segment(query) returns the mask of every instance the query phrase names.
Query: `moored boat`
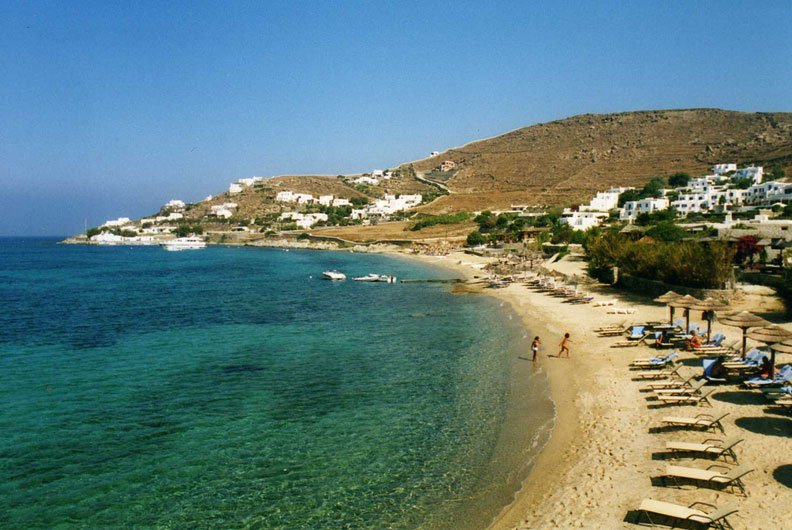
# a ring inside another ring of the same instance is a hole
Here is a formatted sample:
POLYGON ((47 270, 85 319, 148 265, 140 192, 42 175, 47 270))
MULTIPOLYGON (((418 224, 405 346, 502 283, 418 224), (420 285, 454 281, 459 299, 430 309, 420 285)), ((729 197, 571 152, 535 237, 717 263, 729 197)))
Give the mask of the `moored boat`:
POLYGON ((383 275, 371 273, 365 276, 352 278, 354 281, 371 282, 375 282, 396 283, 396 277, 389 275, 383 275))
POLYGON ((160 243, 160 246, 166 250, 170 251, 193 250, 203 249, 206 248, 206 242, 202 239, 194 236, 179 238, 160 243))
POLYGON ((332 280, 344 280, 346 279, 346 275, 336 270, 329 270, 322 273, 325 278, 332 280))

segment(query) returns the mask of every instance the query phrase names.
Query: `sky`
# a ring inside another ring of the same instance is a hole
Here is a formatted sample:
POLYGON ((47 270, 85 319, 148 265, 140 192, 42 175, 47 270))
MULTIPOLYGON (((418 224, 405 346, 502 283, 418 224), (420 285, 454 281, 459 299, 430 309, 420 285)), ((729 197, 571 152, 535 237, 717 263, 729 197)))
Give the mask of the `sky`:
POLYGON ((383 169, 445 149, 521 127, 580 114, 655 109, 712 107, 743 111, 792 111, 792 1, 672 1, 594 2, 425 1, 185 2, 0 1, 0 235, 70 235, 113 218, 146 216, 174 197, 190 202, 221 192, 236 178, 288 174, 341 174, 383 169))

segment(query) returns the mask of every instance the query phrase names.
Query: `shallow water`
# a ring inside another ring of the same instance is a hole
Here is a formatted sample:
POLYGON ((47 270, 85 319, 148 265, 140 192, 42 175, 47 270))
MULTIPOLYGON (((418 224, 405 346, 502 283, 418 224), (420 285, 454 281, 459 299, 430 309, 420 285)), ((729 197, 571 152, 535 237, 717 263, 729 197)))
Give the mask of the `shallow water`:
MULTIPOLYGON (((0 376, 0 403, 0 502, 0 526, 18 528, 84 527, 281 528, 457 528, 489 518, 507 500, 519 477, 510 461, 536 450, 537 437, 504 447, 501 437, 508 410, 513 352, 525 339, 496 301, 482 296, 454 296, 445 285, 332 282, 319 279, 323 269, 338 268, 350 277, 375 272, 422 278, 448 276, 442 270, 384 256, 323 252, 229 248, 173 253, 151 248, 62 246, 44 240, 0 240, 0 376)), ((544 404, 533 419, 538 427, 548 421, 544 404)))

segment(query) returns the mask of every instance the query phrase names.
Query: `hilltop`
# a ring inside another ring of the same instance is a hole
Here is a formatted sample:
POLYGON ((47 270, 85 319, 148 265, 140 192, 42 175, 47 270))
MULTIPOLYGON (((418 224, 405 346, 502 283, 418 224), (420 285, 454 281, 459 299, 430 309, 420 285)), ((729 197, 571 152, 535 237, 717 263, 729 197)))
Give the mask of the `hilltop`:
POLYGON ((421 209, 427 212, 435 213, 459 210, 475 210, 507 208, 512 204, 563 206, 585 202, 594 194, 611 186, 642 186, 654 176, 683 171, 692 174, 706 174, 712 164, 726 161, 740 164, 779 165, 788 170, 792 167, 792 113, 750 113, 709 109, 688 109, 628 112, 615 114, 587 114, 522 128, 493 138, 473 142, 418 161, 402 164, 431 178, 436 176, 452 193, 421 209), (453 172, 439 173, 435 171, 446 160, 457 164, 453 172))

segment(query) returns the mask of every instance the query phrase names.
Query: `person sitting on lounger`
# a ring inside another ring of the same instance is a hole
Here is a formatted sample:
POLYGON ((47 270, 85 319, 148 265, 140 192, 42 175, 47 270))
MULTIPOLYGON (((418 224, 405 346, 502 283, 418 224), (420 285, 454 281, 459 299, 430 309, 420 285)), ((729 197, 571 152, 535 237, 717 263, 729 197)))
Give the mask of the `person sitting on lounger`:
POLYGON ((666 330, 663 330, 656 338, 655 344, 658 348, 659 347, 667 343, 668 343, 668 334, 666 330))
POLYGON ((772 371, 770 360, 766 355, 762 358, 759 376, 763 379, 768 379, 773 376, 772 371))
POLYGON ((702 345, 701 339, 698 334, 696 330, 693 330, 690 337, 687 342, 688 350, 692 350, 701 347, 702 345))

